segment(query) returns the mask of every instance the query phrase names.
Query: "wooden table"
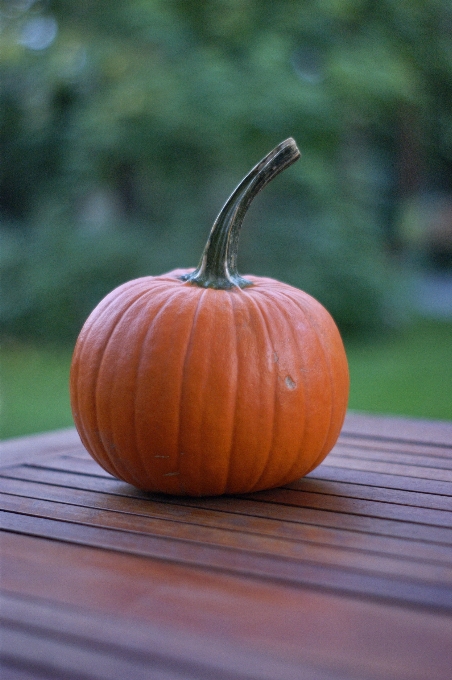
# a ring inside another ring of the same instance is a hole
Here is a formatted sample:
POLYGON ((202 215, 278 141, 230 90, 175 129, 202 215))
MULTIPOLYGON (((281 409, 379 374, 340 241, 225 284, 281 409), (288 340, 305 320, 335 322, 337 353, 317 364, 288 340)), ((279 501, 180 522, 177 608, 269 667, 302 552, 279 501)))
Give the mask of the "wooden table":
POLYGON ((337 446, 320 467, 304 479, 280 489, 239 497, 181 499, 141 493, 107 475, 86 453, 73 429, 4 442, 2 450, 2 558, 3 680, 36 678, 130 680, 220 680, 452 679, 452 424, 349 414, 337 446))

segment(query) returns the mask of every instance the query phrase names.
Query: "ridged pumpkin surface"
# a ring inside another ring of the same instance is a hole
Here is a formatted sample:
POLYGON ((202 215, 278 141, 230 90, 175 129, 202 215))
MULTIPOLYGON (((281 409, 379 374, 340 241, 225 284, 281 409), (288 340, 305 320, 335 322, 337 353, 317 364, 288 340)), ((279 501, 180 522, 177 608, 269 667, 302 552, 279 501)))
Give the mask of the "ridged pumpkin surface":
POLYGON ((102 301, 86 321, 75 347, 70 380, 71 402, 75 422, 84 445, 101 466, 115 476, 142 489, 172 494, 205 495, 248 492, 282 485, 303 476, 319 464, 335 444, 345 417, 349 382, 347 362, 340 334, 329 313, 311 296, 295 288, 271 279, 248 276, 250 287, 221 290, 200 287, 178 278, 187 271, 177 270, 162 276, 136 279, 117 288, 102 301))

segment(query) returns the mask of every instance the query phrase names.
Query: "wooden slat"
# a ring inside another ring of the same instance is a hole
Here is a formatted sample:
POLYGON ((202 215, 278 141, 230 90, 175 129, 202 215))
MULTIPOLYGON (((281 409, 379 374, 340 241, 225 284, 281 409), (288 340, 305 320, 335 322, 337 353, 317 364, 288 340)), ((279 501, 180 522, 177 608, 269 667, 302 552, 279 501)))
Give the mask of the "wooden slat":
POLYGON ((415 541, 339 529, 333 530, 318 526, 312 526, 299 522, 286 521, 248 515, 244 517, 236 512, 218 511, 210 509, 198 508, 193 505, 170 503, 161 498, 156 501, 149 497, 145 498, 107 494, 20 480, 3 478, 0 483, 3 491, 32 499, 51 500, 87 508, 100 509, 191 524, 196 526, 213 527, 230 531, 283 538, 295 541, 337 546, 351 550, 358 550, 446 564, 452 564, 452 545, 448 546, 425 541, 415 541))
POLYGON ((340 592, 386 599, 452 612, 452 591, 448 580, 441 577, 430 565, 420 566, 416 577, 406 576, 402 568, 398 573, 377 573, 379 561, 375 559, 372 572, 353 566, 329 564, 324 561, 296 560, 290 557, 261 552, 251 554, 242 548, 213 545, 147 534, 140 534, 66 522, 21 514, 15 515, 9 512, 1 512, 0 517, 4 529, 34 536, 42 537, 136 555, 143 555, 157 559, 257 577, 299 585, 329 589, 340 592))
POLYGON ((83 449, 79 436, 74 428, 68 428, 49 433, 45 433, 23 437, 14 438, 0 442, 0 468, 5 467, 10 465, 41 458, 50 454, 56 451, 60 452, 64 450, 83 449))
MULTIPOLYGON (((366 551, 359 551, 347 549, 337 546, 315 544, 248 532, 231 531, 225 528, 209 527, 160 518, 146 517, 107 510, 98 510, 48 501, 37 500, 4 494, 0 500, 0 507, 8 512, 15 512, 36 517, 116 530, 145 536, 160 537, 186 542, 188 546, 194 544, 219 549, 240 550, 242 555, 251 561, 261 555, 313 562, 325 565, 409 578, 419 579, 432 583, 452 585, 452 565, 430 563, 420 560, 406 560, 366 551)), ((141 544, 137 541, 138 550, 141 544)))
POLYGON ((327 458, 324 464, 327 467, 336 467, 364 471, 377 472, 392 476, 398 476, 419 478, 423 480, 432 480, 450 483, 452 486, 452 470, 424 467, 426 466, 403 465, 396 462, 392 463, 361 459, 340 457, 332 455, 327 458))
POLYGON ((343 435, 357 437, 364 437, 376 440, 384 439, 388 440, 431 444, 452 446, 452 421, 436 421, 394 416, 381 416, 365 414, 348 411, 343 428, 343 435))
POLYGON ((449 679, 451 661, 450 618, 433 612, 419 611, 304 589, 231 575, 226 578, 219 573, 120 554, 113 559, 111 553, 58 542, 7 534, 3 546, 5 560, 3 586, 6 593, 42 603, 41 609, 24 601, 25 610, 15 616, 26 618, 27 603, 30 607, 30 624, 53 625, 75 635, 87 635, 95 642, 115 641, 136 651, 145 648, 148 640, 151 654, 156 646, 164 654, 170 650, 176 661, 187 655, 189 660, 230 670, 235 658, 242 661, 250 677, 267 678, 279 663, 273 679, 305 678, 304 669, 316 669, 318 680, 331 673, 344 678, 376 678, 398 680, 449 679), (295 667, 299 675, 290 675, 295 667))
MULTIPOLYGON (((257 517, 335 529, 340 529, 373 535, 432 542, 451 546, 452 534, 452 527, 437 527, 403 521, 379 518, 362 515, 339 513, 328 510, 277 504, 255 500, 251 498, 229 497, 191 499, 175 498, 144 494, 139 497, 164 500, 166 504, 194 507, 223 512, 230 512, 243 517, 257 517)), ((50 483, 74 488, 127 496, 141 494, 129 486, 110 477, 91 477, 87 475, 72 475, 65 473, 48 471, 22 468, 18 474, 20 478, 37 481, 45 479, 50 483)), ((7 474, 14 475, 15 471, 11 468, 7 474)))
MULTIPOLYGON (((452 501, 445 496, 431 493, 423 493, 394 489, 337 482, 326 485, 315 481, 315 477, 306 477, 286 486, 288 488, 310 491, 317 493, 324 493, 371 500, 442 510, 452 511, 452 501)), ((48 470, 60 470, 110 478, 108 474, 99 467, 86 453, 77 455, 63 453, 57 456, 49 456, 41 466, 36 465, 32 467, 42 467, 48 470)), ((19 474, 16 467, 10 472, 5 470, 3 474, 19 474)))
MULTIPOLYGON (((315 492, 305 491, 301 487, 296 488, 276 489, 242 496, 240 497, 287 505, 292 505, 307 508, 327 510, 341 513, 383 518, 437 526, 452 527, 452 502, 445 501, 445 509, 434 509, 399 503, 394 500, 390 502, 362 498, 328 493, 326 488, 315 492)), ((9 474, 26 478, 28 471, 22 473, 10 470, 9 474)))
POLYGON ((382 451, 378 449, 360 448, 356 448, 342 446, 338 446, 328 455, 328 461, 335 460, 339 461, 346 460, 374 461, 380 463, 386 463, 425 468, 452 470, 452 458, 447 450, 448 455, 438 456, 430 456, 423 454, 412 455, 400 452, 388 451, 382 451))
POLYGON ((452 497, 452 484, 449 482, 426 479, 421 477, 417 477, 398 475, 393 475, 386 473, 386 467, 384 472, 374 472, 372 466, 366 471, 356 469, 328 466, 328 457, 325 462, 309 474, 310 479, 345 482, 392 489, 412 491, 422 493, 427 493, 445 496, 452 497))
POLYGON ((396 441, 389 439, 379 439, 357 436, 350 436, 342 432, 333 450, 340 452, 346 450, 351 453, 352 452, 359 456, 361 451, 365 455, 367 451, 386 452, 396 456, 400 454, 406 454, 429 458, 428 457, 445 459, 450 458, 452 449, 452 444, 429 444, 422 442, 408 442, 401 440, 396 441))
MULTIPOLYGON (((440 481, 423 476, 421 472, 415 469, 415 474, 404 475, 404 466, 400 466, 400 474, 390 473, 387 464, 380 464, 380 472, 376 471, 377 463, 365 463, 361 466, 359 460, 341 466, 338 461, 336 465, 330 466, 329 461, 331 457, 331 453, 322 464, 308 475, 307 479, 335 479, 384 488, 389 488, 448 496, 452 496, 452 482, 445 480, 440 481)), ((58 470, 67 470, 101 477, 110 478, 110 475, 106 472, 93 460, 89 456, 79 457, 66 455, 63 459, 60 455, 52 455, 41 460, 35 459, 32 464, 37 467, 43 467, 58 470)), ((432 470, 433 477, 437 476, 436 470, 432 470)), ((438 471, 440 475, 444 471, 438 471)))
POLYGON ((452 506, 452 502, 450 498, 446 496, 430 493, 422 493, 414 491, 408 491, 397 489, 369 486, 362 484, 355 484, 346 482, 317 480, 313 477, 309 476, 296 481, 286 486, 285 488, 304 491, 308 491, 312 493, 326 493, 331 495, 344 496, 348 498, 354 498, 391 503, 396 503, 409 506, 450 511, 452 506))
POLYGON ((394 519, 411 523, 426 524, 434 526, 452 527, 452 511, 435 510, 404 505, 397 503, 380 502, 357 498, 353 499, 345 496, 339 496, 323 493, 313 493, 291 489, 272 489, 274 490, 260 492, 247 496, 252 499, 305 508, 319 509, 349 515, 348 514, 386 519, 394 519))
MULTIPOLYGON (((64 678, 72 674, 102 679, 147 678, 166 680, 194 679, 249 680, 273 680, 279 678, 299 680, 299 666, 287 661, 280 661, 262 654, 252 654, 245 649, 232 651, 229 645, 213 639, 206 650, 205 640, 187 632, 176 631, 169 627, 144 626, 131 619, 125 627, 111 618, 81 611, 76 608, 57 606, 31 599, 24 600, 4 593, 0 599, 5 635, 4 643, 6 661, 11 665, 34 666, 51 673, 59 672, 64 678), (177 635, 177 646, 170 644, 177 635)), ((303 677, 314 680, 332 680, 344 676, 304 664, 303 677)))

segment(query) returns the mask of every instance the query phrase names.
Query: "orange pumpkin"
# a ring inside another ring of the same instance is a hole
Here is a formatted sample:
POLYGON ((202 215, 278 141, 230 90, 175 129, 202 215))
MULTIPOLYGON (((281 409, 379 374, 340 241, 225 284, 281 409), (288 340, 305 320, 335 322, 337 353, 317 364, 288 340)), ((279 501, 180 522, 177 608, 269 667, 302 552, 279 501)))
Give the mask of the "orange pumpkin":
POLYGON ((229 198, 214 224, 197 270, 176 270, 158 277, 143 277, 121 285, 104 298, 88 318, 77 340, 71 368, 70 386, 73 417, 83 443, 97 462, 111 474, 143 490, 194 496, 250 492, 286 484, 308 473, 322 461, 337 440, 346 413, 349 379, 346 356, 337 327, 325 307, 303 291, 269 278, 238 276, 236 265, 238 237, 243 217, 252 199, 270 180, 300 156, 294 140, 289 139, 279 145, 250 172, 229 198))

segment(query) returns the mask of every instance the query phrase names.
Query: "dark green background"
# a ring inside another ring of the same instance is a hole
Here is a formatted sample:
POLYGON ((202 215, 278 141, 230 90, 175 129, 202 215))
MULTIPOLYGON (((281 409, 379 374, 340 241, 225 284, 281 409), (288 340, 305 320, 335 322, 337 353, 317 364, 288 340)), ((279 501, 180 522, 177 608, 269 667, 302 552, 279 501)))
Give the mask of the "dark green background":
POLYGON ((441 222, 452 202, 452 6, 449 0, 202 0, 8 0, 0 3, 1 149, 0 199, 0 329, 9 370, 10 347, 72 346, 87 314, 111 288, 133 277, 196 265, 214 218, 231 191, 254 164, 281 140, 293 135, 302 151, 302 159, 278 178, 255 200, 244 223, 239 260, 240 272, 276 277, 312 293, 331 311, 351 349, 359 341, 391 343, 396 336, 405 337, 412 319, 429 313, 429 303, 418 304, 417 283, 425 277, 452 278, 452 227, 441 222))

